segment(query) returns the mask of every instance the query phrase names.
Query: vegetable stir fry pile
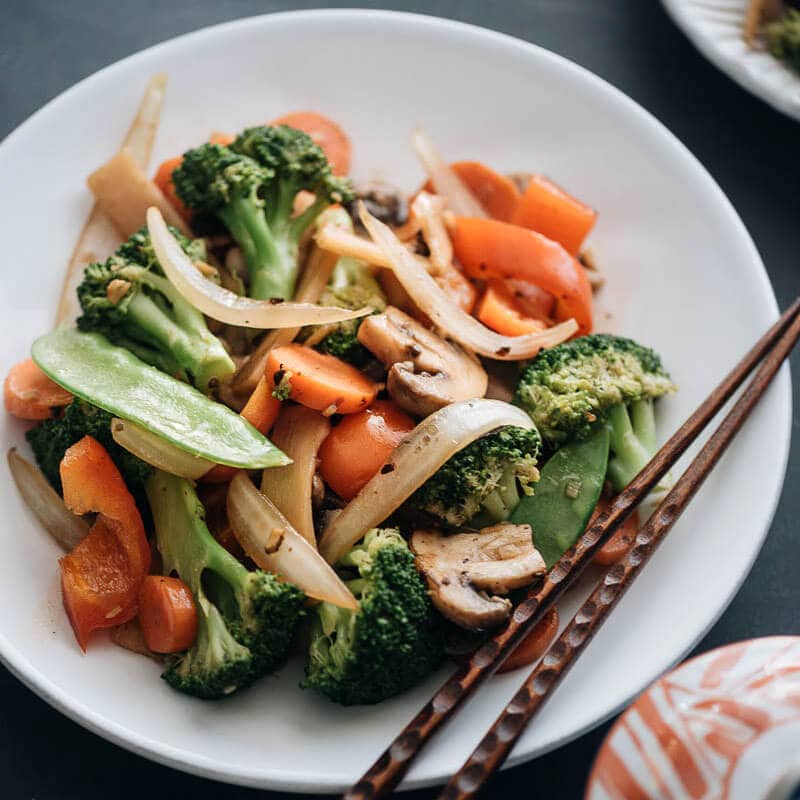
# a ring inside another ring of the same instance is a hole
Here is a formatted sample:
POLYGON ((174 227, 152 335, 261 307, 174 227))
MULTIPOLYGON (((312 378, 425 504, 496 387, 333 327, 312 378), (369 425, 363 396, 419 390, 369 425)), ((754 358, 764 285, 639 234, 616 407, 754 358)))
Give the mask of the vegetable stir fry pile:
MULTIPOLYGON (((351 143, 339 124, 318 114, 299 111, 232 135, 217 133, 159 167, 152 182, 143 172, 146 152, 123 150, 88 180, 98 206, 121 234, 114 252, 67 275, 74 297, 62 305, 63 325, 35 340, 29 357, 10 369, 3 386, 6 411, 23 421, 38 469, 14 451, 8 458, 24 499, 66 551, 59 561, 64 608, 81 649, 108 628, 114 641, 160 660, 167 684, 200 699, 236 693, 304 651, 304 688, 342 704, 374 704, 412 687, 436 669, 458 641, 475 644, 510 617, 513 593, 539 580, 580 534, 604 498, 628 484, 656 450, 655 401, 675 388, 657 353, 627 338, 594 332, 594 295, 603 282, 585 243, 598 214, 541 174, 502 175, 479 161, 446 162, 422 130, 411 137, 425 172, 412 194, 350 181, 351 143)), ((515 655, 514 667, 538 657, 559 626, 552 614, 515 655)), ((600 554, 607 564, 625 550, 620 539, 600 554)))

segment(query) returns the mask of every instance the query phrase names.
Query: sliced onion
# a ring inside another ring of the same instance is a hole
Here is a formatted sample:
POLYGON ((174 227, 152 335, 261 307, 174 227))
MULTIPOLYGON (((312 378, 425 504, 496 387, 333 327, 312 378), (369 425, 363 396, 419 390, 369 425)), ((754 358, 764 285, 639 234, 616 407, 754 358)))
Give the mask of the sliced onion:
POLYGON ((58 544, 66 551, 71 551, 88 533, 89 527, 84 519, 71 513, 66 507, 62 499, 47 481, 39 469, 18 454, 15 448, 11 448, 7 455, 10 471, 17 487, 25 503, 39 521, 58 544))
MULTIPOLYGON (((237 394, 252 393, 258 381, 264 372, 268 355, 272 349, 292 342, 301 330, 301 326, 281 328, 271 331, 265 336, 256 349, 240 367, 233 380, 233 386, 237 394)), ((295 298, 300 303, 317 303, 330 278, 339 256, 331 251, 325 250, 315 244, 312 248, 298 283, 295 298)))
POLYGON ((317 452, 330 431, 330 421, 317 412, 300 405, 284 407, 270 434, 273 443, 293 460, 288 466, 267 469, 263 471, 261 492, 271 500, 301 535, 316 549, 317 545, 313 521, 312 496, 312 486, 316 468, 317 452))
POLYGON ((368 315, 373 310, 368 308, 353 310, 306 303, 262 301, 240 296, 208 280, 199 272, 168 229, 160 212, 154 206, 147 211, 147 224, 158 260, 170 280, 185 299, 203 313, 215 320, 236 326, 259 329, 290 328, 306 325, 340 322, 368 315))
POLYGON ((483 218, 487 216, 482 206, 459 177, 444 161, 426 132, 419 128, 412 133, 412 144, 430 179, 438 195, 442 197, 447 203, 448 209, 458 216, 483 218))
POLYGON ((114 418, 111 424, 112 437, 116 443, 151 466, 173 475, 192 480, 197 480, 215 466, 213 462, 194 455, 181 449, 157 435, 132 422, 114 418))
POLYGON ((228 517, 235 536, 246 553, 260 568, 272 572, 303 590, 309 597, 345 608, 354 610, 358 608, 358 602, 332 568, 306 540, 298 533, 270 500, 258 491, 247 476, 240 472, 232 480, 227 499, 228 517))
POLYGON ((475 399, 451 404, 425 418, 397 447, 384 465, 356 496, 333 520, 324 531, 319 544, 321 553, 329 563, 336 564, 368 530, 383 522, 453 455, 478 438, 500 427, 513 426, 529 429, 534 427, 530 417, 519 408, 497 400, 475 399))
MULTIPOLYGON (((85 223, 71 256, 63 282, 55 323, 55 327, 71 325, 81 312, 76 290, 83 278, 86 265, 92 262, 105 260, 119 244, 119 233, 105 213, 95 204, 85 223)), ((139 166, 145 168, 149 161, 164 99, 167 77, 165 73, 158 73, 149 80, 135 117, 120 148, 127 148, 139 166)))
MULTIPOLYGON (((324 250, 334 253, 338 256, 349 257, 362 261, 368 264, 385 268, 391 268, 392 264, 388 256, 374 242, 350 232, 329 225, 321 228, 315 237, 316 244, 324 250)), ((411 253, 415 261, 426 271, 430 271, 430 262, 423 257, 411 253)))
POLYGON ((359 209, 361 220, 376 244, 390 261, 391 269, 405 290, 422 312, 428 316, 440 330, 466 348, 486 357, 499 360, 520 360, 534 357, 542 348, 554 346, 566 340, 577 331, 578 326, 573 318, 545 330, 514 337, 500 335, 492 331, 452 302, 436 282, 397 238, 388 227, 368 212, 364 204, 360 202, 359 209))
POLYGON ((421 191, 412 203, 412 210, 416 218, 418 218, 425 241, 430 251, 430 262, 433 275, 441 274, 453 268, 453 247, 443 219, 443 198, 421 191))

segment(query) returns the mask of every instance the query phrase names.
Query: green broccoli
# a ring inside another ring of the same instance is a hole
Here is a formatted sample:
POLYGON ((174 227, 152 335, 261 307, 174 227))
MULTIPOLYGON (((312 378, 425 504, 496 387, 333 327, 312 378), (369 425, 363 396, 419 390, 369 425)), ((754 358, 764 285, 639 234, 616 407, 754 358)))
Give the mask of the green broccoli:
POLYGON ((41 471, 57 491, 62 492, 59 466, 66 450, 85 436, 90 435, 103 445, 119 470, 129 489, 138 499, 143 499, 144 482, 152 471, 150 466, 114 442, 111 431, 112 414, 76 398, 64 411, 60 417, 44 420, 25 434, 41 471))
MULTIPOLYGON (((368 268, 360 262, 350 258, 341 258, 337 263, 329 283, 320 299, 320 304, 351 309, 370 307, 377 313, 386 309, 386 298, 377 281, 368 268)), ((337 357, 356 366, 363 366, 371 357, 369 351, 358 341, 357 334, 363 318, 338 323, 316 346, 321 351, 337 357)))
POLYGON ((519 486, 525 494, 533 494, 532 484, 538 480, 537 460, 541 447, 541 438, 536 428, 505 427, 479 438, 455 454, 410 497, 405 507, 411 509, 420 509, 434 515, 452 527, 460 527, 476 518, 482 522, 498 522, 506 519, 519 501, 519 486))
POLYGON ((771 54, 784 62, 795 71, 800 72, 800 10, 790 8, 785 15, 780 19, 767 25, 764 30, 768 48, 771 54))
POLYGON ((515 402, 529 413, 547 442, 554 448, 569 440, 584 438, 601 423, 610 427, 612 457, 609 462, 608 477, 617 490, 623 489, 650 459, 656 450, 656 437, 653 401, 676 388, 655 352, 629 339, 605 334, 595 334, 575 339, 542 352, 524 369, 515 392, 515 402))
POLYGON ((353 577, 346 583, 360 602, 360 610, 355 612, 324 603, 318 605, 313 616, 310 652, 303 687, 319 690, 331 699, 344 705, 373 704, 406 690, 419 682, 439 665, 443 657, 443 623, 431 604, 424 582, 415 569, 415 558, 397 529, 373 529, 341 561, 339 566, 353 577))
MULTIPOLYGON (((121 246, 105 263, 89 264, 77 292, 83 313, 78 320, 79 330, 101 332, 111 341, 127 348, 140 358, 170 374, 185 379, 189 376, 197 387, 205 391, 233 373, 235 366, 222 344, 208 329, 203 315, 185 300, 166 277, 158 263, 147 231, 143 228, 121 246)), ((205 259, 205 249, 202 241, 192 241, 173 230, 185 251, 196 260, 205 259)))
POLYGON ((334 177, 324 153, 307 134, 285 126, 261 127, 247 129, 229 147, 213 144, 205 144, 185 154, 181 165, 172 174, 177 194, 188 207, 197 211, 216 214, 242 249, 248 267, 250 296, 260 299, 292 299, 298 272, 298 253, 301 237, 322 211, 331 204, 349 199, 352 193, 347 180, 334 177), (305 211, 294 216, 294 198, 302 190, 313 192, 317 197, 305 211))
POLYGON ((304 594, 292 584, 279 582, 274 575, 258 570, 250 571, 220 545, 210 533, 205 523, 205 511, 189 481, 155 470, 145 485, 153 516, 158 548, 162 557, 165 574, 175 571, 189 586, 195 597, 198 610, 198 633, 195 643, 187 652, 169 657, 163 677, 175 689, 203 698, 223 697, 247 685, 284 663, 298 621, 303 612, 304 594))

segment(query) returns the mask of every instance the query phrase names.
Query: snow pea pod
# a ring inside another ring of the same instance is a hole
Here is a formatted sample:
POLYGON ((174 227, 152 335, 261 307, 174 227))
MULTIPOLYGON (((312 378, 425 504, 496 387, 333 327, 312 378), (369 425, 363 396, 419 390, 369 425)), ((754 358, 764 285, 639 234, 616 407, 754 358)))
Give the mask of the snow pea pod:
POLYGON ((533 495, 522 499, 511 514, 510 521, 517 524, 528 524, 532 527, 534 543, 544 559, 549 569, 565 551, 571 547, 583 532, 599 499, 605 478, 609 456, 610 436, 607 427, 602 427, 586 439, 570 442, 561 447, 544 465, 533 495))
POLYGON ((136 423, 189 453, 217 463, 245 469, 254 469, 286 465, 292 461, 243 418, 224 405, 213 401, 194 388, 146 364, 126 349, 113 345, 101 335, 62 329, 46 334, 35 341, 32 348, 33 361, 54 381, 78 397, 119 417, 136 423))

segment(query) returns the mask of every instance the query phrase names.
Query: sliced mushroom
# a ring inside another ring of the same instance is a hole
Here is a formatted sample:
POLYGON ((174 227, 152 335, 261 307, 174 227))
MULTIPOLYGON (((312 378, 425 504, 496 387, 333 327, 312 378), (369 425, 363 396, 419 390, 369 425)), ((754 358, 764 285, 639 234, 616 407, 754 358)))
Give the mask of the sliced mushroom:
POLYGON ((388 368, 387 389, 397 404, 407 411, 419 415, 426 416, 453 402, 483 397, 487 388, 487 374, 476 358, 454 343, 440 337, 397 308, 389 306, 383 313, 369 316, 359 326, 358 340, 388 368))
POLYGON ((426 580, 434 604, 444 616, 459 626, 472 630, 485 630, 503 623, 511 613, 511 603, 507 598, 498 596, 529 584, 546 570, 545 562, 532 543, 531 526, 503 523, 483 529, 479 532, 448 535, 432 530, 416 530, 409 543, 416 556, 417 567, 426 580))

